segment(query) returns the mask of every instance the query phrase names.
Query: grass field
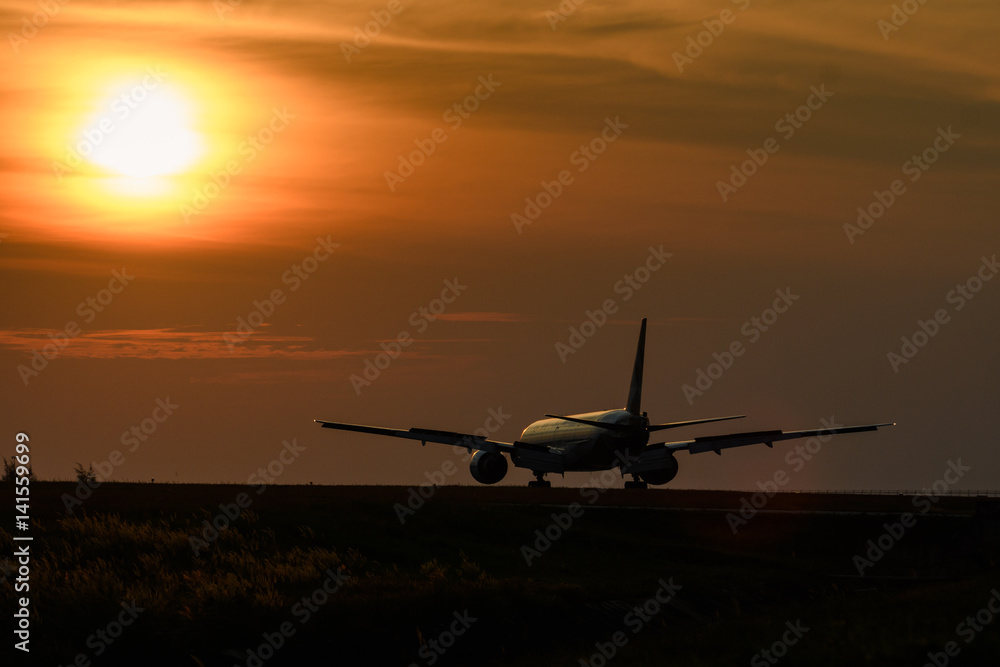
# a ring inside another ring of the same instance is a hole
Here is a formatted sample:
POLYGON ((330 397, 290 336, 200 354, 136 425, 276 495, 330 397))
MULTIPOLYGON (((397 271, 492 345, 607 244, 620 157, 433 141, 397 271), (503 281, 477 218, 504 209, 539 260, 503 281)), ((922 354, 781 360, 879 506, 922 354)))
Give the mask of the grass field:
MULTIPOLYGON (((763 665, 926 664, 929 651, 948 664, 994 664, 1000 653, 1000 626, 987 606, 1000 582, 996 565, 997 528, 990 501, 945 497, 934 503, 901 497, 780 494, 733 531, 731 524, 742 497, 739 493, 659 490, 651 491, 443 487, 399 521, 410 490, 400 487, 355 487, 104 484, 69 515, 62 500, 77 484, 37 481, 32 487, 31 595, 34 615, 30 662, 18 653, 15 664, 260 665, 763 665), (859 577, 857 555, 871 560, 859 577)), ((4 610, 14 609, 13 577, 3 587, 4 610)), ((6 525, 0 535, 3 557, 15 549, 6 525)))

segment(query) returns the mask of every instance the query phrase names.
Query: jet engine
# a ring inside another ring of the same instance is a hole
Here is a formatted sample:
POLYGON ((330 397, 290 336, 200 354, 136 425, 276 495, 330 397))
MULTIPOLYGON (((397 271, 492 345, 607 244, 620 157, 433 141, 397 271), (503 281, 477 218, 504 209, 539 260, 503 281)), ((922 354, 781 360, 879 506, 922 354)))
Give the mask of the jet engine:
POLYGON ((475 480, 483 484, 493 484, 502 480, 506 475, 508 468, 508 463, 506 457, 499 453, 480 450, 475 453, 470 462, 470 472, 475 480))
POLYGON ((673 479, 677 474, 679 468, 679 464, 673 456, 670 456, 663 460, 664 467, 658 469, 640 473, 641 479, 649 484, 656 485, 662 485, 667 483, 673 479))

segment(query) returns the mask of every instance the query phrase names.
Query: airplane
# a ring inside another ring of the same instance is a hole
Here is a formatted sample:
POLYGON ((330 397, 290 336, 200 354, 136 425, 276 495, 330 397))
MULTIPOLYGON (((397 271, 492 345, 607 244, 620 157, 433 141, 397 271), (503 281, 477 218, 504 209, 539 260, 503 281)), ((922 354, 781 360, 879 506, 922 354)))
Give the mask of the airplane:
POLYGON ((590 472, 619 469, 621 476, 631 475, 633 480, 625 482, 625 488, 647 488, 649 484, 662 485, 674 479, 680 468, 674 454, 684 450, 691 454, 714 452, 720 457, 723 449, 762 443, 772 448, 774 442, 808 437, 873 431, 896 423, 888 423, 791 431, 767 430, 697 437, 690 440, 649 444, 651 434, 659 431, 699 424, 743 418, 739 415, 656 424, 651 424, 646 412, 641 412, 641 402, 646 326, 647 319, 642 318, 629 391, 624 408, 564 416, 545 414, 546 418, 530 424, 514 443, 496 441, 481 436, 433 429, 411 428, 407 430, 316 420, 322 427, 415 440, 463 447, 471 454, 470 471, 473 478, 481 484, 496 484, 506 476, 508 469, 507 456, 516 467, 529 469, 536 479, 528 484, 532 487, 548 487, 552 484, 543 478, 547 473, 590 472))

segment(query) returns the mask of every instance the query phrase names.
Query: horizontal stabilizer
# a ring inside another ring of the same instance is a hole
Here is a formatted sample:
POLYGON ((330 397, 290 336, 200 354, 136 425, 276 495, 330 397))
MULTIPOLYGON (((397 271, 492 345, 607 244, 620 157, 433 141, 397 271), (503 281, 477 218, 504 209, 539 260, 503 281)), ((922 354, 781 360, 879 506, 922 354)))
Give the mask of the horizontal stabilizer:
POLYGON ((684 421, 662 424, 651 425, 647 428, 650 432, 693 425, 720 421, 745 418, 745 415, 737 415, 735 416, 731 416, 684 421))

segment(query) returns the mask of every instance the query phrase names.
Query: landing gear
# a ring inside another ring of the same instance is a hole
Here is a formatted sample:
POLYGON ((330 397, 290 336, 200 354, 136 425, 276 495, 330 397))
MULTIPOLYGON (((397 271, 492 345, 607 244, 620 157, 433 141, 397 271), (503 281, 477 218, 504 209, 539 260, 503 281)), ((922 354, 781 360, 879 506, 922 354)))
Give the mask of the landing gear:
POLYGON ((528 485, 529 487, 538 488, 551 488, 551 483, 543 478, 546 473, 542 472, 532 471, 536 478, 536 480, 529 482, 528 485))
POLYGON ((645 481, 641 481, 638 475, 633 474, 633 480, 629 481, 625 481, 624 486, 625 489, 647 489, 648 485, 645 481))

